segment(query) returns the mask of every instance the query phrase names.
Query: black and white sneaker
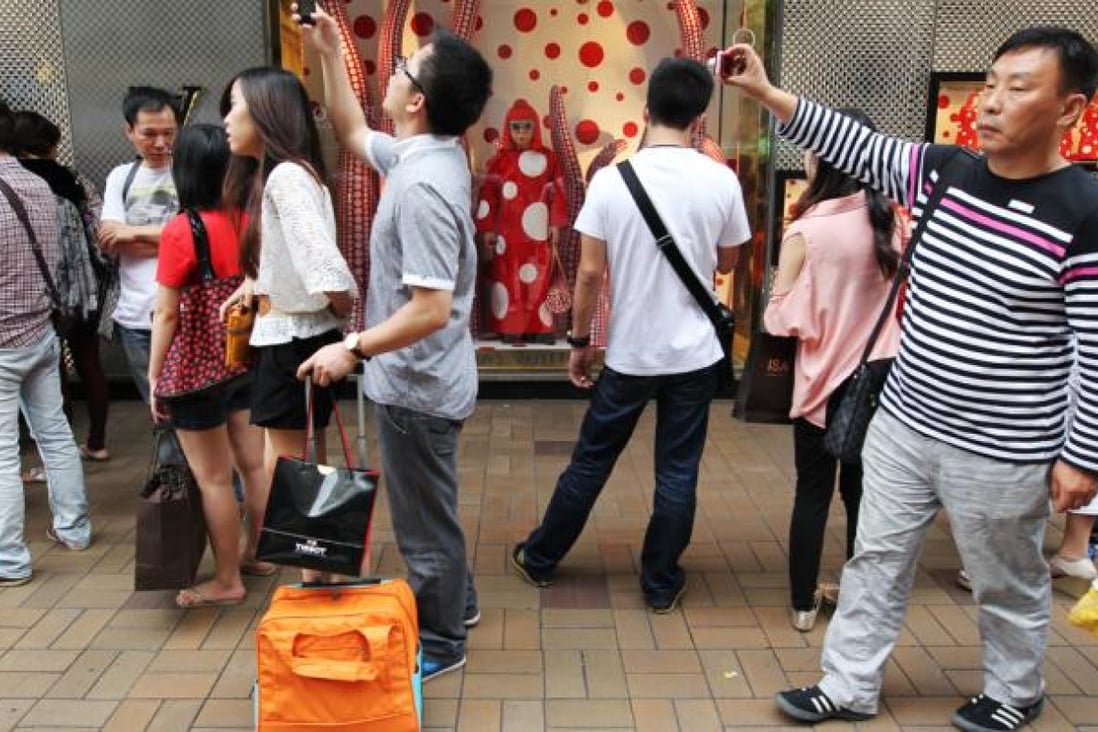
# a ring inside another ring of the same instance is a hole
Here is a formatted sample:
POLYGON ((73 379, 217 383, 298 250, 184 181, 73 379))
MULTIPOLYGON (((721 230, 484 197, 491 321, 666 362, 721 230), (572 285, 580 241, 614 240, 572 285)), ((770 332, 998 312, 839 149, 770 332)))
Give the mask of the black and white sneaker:
POLYGON ((788 716, 799 721, 814 723, 822 722, 831 719, 837 719, 851 721, 862 721, 870 719, 875 715, 858 712, 840 707, 824 694, 818 685, 780 692, 774 698, 780 710, 788 716))
POLYGON ((972 698, 954 713, 951 720, 955 726, 967 732, 998 732, 1006 730, 1016 730, 1038 717, 1042 711, 1044 699, 1040 699, 1030 706, 1018 707, 999 702, 982 694, 972 698))

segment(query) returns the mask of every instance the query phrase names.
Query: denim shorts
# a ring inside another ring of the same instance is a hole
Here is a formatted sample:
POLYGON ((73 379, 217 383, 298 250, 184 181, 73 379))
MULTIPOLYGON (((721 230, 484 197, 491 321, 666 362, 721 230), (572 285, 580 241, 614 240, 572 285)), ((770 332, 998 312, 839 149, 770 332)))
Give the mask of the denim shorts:
POLYGON ((170 409, 171 418, 170 423, 173 428, 188 431, 200 431, 216 428, 226 424, 229 413, 250 409, 251 399, 251 377, 246 375, 223 384, 195 394, 166 401, 170 409))

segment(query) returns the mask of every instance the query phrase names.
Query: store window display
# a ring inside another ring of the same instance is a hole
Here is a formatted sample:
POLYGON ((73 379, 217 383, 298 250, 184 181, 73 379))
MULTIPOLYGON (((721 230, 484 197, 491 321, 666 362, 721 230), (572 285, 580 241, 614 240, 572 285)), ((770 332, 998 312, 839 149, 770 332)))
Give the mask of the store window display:
POLYGON ((487 282, 488 315, 487 330, 496 333, 506 343, 531 342, 552 344, 556 339, 553 316, 546 304, 561 229, 568 221, 565 197, 559 189, 557 154, 542 143, 540 116, 526 100, 518 99, 508 110, 500 137, 499 151, 486 163, 475 220, 482 245, 482 255, 490 261, 487 282))

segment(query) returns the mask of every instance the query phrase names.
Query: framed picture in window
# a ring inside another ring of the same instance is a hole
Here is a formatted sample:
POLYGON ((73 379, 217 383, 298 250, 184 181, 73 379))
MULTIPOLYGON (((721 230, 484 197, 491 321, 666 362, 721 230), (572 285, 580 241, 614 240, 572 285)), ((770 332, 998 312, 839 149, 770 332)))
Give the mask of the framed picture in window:
MULTIPOLYGON (((932 72, 928 98, 926 122, 926 139, 934 143, 962 145, 976 151, 980 149, 976 131, 976 123, 980 95, 984 87, 986 76, 983 72, 932 72)), ((1084 111, 1075 127, 1065 133, 1060 151, 1064 158, 1093 168, 1098 162, 1098 99, 1094 99, 1084 111)))

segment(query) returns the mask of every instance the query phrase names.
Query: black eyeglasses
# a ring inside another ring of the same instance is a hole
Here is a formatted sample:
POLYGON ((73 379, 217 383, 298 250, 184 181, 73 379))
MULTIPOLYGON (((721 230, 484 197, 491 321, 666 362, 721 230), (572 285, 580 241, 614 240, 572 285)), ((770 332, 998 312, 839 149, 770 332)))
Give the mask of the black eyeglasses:
POLYGON ((407 68, 408 61, 408 57, 397 57, 394 61, 394 69, 403 73, 418 92, 423 95, 425 99, 429 98, 423 86, 407 68))
POLYGON ((510 128, 515 131, 532 131, 534 128, 534 123, 531 121, 514 121, 510 123, 510 128))

